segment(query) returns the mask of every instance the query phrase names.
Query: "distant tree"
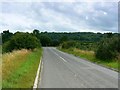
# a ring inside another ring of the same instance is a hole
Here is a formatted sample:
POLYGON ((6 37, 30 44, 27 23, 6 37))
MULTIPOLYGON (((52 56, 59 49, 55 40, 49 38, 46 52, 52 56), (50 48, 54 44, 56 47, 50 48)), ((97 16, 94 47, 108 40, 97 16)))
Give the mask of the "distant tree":
POLYGON ((51 41, 53 44, 53 41, 58 41, 59 43, 63 43, 65 41, 73 40, 83 42, 98 42, 103 38, 104 34, 100 33, 102 34, 93 33, 85 32, 75 32, 71 33, 73 32, 69 33, 65 33, 51 32, 42 32, 39 34, 39 38, 41 35, 45 35, 51 38, 53 40, 51 41))
POLYGON ((37 37, 39 40, 40 34, 39 30, 35 29, 33 31, 33 35, 37 37))
POLYGON ((44 46, 50 46, 51 42, 52 41, 50 37, 46 35, 41 35, 40 37, 40 41, 43 47, 44 46))
POLYGON ((34 28, 33 33, 34 35, 38 35, 39 34, 39 30, 35 29, 34 28))
POLYGON ((111 32, 107 33, 105 33, 105 35, 107 38, 111 38, 113 35, 113 33, 111 32))
POLYGON ((101 34, 103 33, 97 32, 97 34, 101 34))
POLYGON ((68 41, 68 37, 66 36, 62 36, 60 39, 61 44, 62 43, 66 41, 68 41))
POLYGON ((3 30, 2 37, 2 42, 4 43, 8 41, 9 41, 13 34, 14 33, 9 32, 9 30, 5 30, 4 32, 3 30))
POLYGON ((51 46, 57 46, 61 43, 57 40, 52 40, 51 42, 51 46))

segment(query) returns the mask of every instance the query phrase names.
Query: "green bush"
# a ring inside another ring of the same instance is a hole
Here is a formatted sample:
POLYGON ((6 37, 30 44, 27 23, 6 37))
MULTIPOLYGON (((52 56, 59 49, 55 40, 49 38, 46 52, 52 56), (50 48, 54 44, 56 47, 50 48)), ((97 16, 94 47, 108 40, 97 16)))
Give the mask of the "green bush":
POLYGON ((104 39, 99 43, 98 48, 95 53, 95 55, 98 59, 105 60, 111 60, 117 57, 118 52, 119 54, 120 49, 119 44, 120 46, 120 38, 118 37, 111 37, 113 38, 108 38, 104 39))
POLYGON ((96 48, 96 47, 95 43, 91 42, 87 42, 73 41, 66 41, 65 43, 64 41, 61 45, 62 48, 68 49, 72 47, 73 48, 77 48, 83 50, 95 50, 96 48))
POLYGON ((88 50, 89 51, 93 50, 93 52, 96 48, 96 43, 92 42, 78 42, 76 46, 76 48, 83 50, 88 50))
POLYGON ((63 42, 61 45, 62 48, 67 49, 74 47, 76 47, 76 43, 77 45, 76 41, 66 41, 68 42, 63 42))
POLYGON ((19 32, 17 33, 7 42, 3 44, 3 52, 7 52, 11 51, 15 49, 15 50, 20 49, 24 49, 22 48, 27 49, 33 49, 37 47, 40 47, 40 44, 38 39, 34 36, 28 33, 23 33, 19 32))

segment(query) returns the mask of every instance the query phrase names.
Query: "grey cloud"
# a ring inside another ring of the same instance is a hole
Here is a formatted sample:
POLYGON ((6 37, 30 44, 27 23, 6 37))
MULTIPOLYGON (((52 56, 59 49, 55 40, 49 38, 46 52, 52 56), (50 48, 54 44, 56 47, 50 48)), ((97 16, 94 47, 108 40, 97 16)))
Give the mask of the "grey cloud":
MULTIPOLYGON (((54 30, 55 31, 79 31, 84 28, 86 30, 93 29, 97 31, 97 30, 108 31, 117 32, 117 13, 118 15, 117 8, 117 3, 112 2, 108 3, 103 2, 105 3, 95 2, 96 3, 83 2, 74 2, 72 3, 68 2, 64 3, 52 2, 35 2, 29 3, 31 2, 27 2, 17 3, 10 2, 6 3, 3 3, 2 6, 2 13, 8 13, 18 14, 25 17, 31 22, 27 22, 30 23, 30 27, 26 27, 25 25, 20 24, 22 28, 18 27, 18 28, 23 29, 27 28, 28 29, 38 28, 39 29, 44 29, 50 31, 54 30), (86 17, 88 17, 87 19, 86 21, 86 17)), ((14 29, 17 29, 16 25, 14 29)), ((2 27, 4 27, 4 24, 3 26, 1 22, 2 27)), ((14 26, 11 26, 11 30, 12 28, 14 26)), ((7 22, 6 23, 7 25, 7 22)))

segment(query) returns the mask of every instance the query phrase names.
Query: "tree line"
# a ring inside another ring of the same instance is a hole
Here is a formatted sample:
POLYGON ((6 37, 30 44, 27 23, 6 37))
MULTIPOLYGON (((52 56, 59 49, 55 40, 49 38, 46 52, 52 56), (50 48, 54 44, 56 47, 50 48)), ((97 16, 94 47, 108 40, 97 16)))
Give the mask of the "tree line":
MULTIPOLYGON (((40 42, 42 46, 58 46, 59 44, 64 42, 65 41, 69 41, 71 40, 85 42, 96 42, 100 41, 103 36, 104 38, 104 35, 100 33, 85 32, 78 32, 68 33, 64 32, 60 33, 56 32, 40 32, 39 30, 35 29, 34 29, 32 33, 28 33, 31 35, 37 37, 37 38, 40 42)), ((11 37, 15 35, 17 33, 23 33, 21 32, 17 32, 13 33, 8 30, 6 30, 2 32, 2 40, 3 44, 11 39, 11 37)))
POLYGON ((28 33, 28 32, 25 33, 21 32, 17 32, 13 33, 8 30, 3 31, 1 35, 2 35, 3 51, 4 52, 9 52, 15 49, 23 49, 21 48, 29 49, 33 49, 37 47, 46 46, 59 46, 67 49, 73 47, 80 49, 87 50, 94 50, 96 53, 96 57, 102 59, 110 59, 115 58, 120 51, 119 44, 120 46, 120 41, 119 34, 117 33, 103 33, 105 34, 100 33, 84 32, 68 32, 70 33, 64 32, 59 33, 57 32, 40 32, 40 30, 34 29, 32 33, 28 33))

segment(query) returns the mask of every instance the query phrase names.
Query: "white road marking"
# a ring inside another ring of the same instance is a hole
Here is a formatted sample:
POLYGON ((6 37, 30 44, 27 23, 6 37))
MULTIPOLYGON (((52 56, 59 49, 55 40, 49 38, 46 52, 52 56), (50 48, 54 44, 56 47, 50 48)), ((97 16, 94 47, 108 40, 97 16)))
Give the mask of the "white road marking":
POLYGON ((38 81, 40 72, 41 64, 42 57, 41 57, 38 68, 36 76, 34 83, 33 90, 37 90, 36 89, 38 86, 38 81))
POLYGON ((43 60, 41 66, 40 78, 39 82, 41 85, 41 83, 42 77, 41 79, 42 74, 41 76, 43 69, 43 60))
POLYGON ((51 50, 52 52, 60 58, 65 62, 67 62, 64 58, 58 55, 58 54, 51 50))
POLYGON ((59 57, 65 62, 67 62, 65 59, 60 56, 59 57))

